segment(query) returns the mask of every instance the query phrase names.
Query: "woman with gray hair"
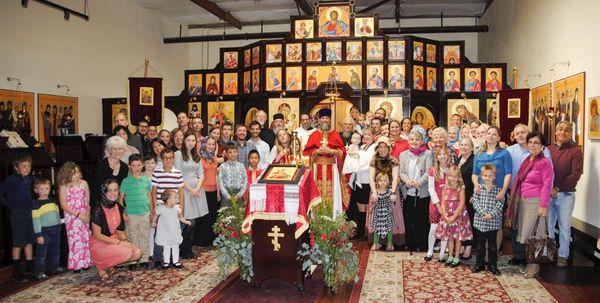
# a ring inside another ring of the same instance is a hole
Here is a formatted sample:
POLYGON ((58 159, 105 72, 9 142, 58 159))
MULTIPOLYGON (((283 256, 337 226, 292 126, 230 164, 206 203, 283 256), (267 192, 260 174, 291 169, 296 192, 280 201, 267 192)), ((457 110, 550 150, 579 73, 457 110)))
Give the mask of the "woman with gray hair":
POLYGON ((115 178, 120 186, 123 179, 127 176, 129 168, 125 162, 121 160, 128 146, 126 141, 121 137, 116 135, 107 139, 105 145, 105 149, 107 156, 98 163, 95 170, 95 177, 94 182, 90 182, 91 188, 91 201, 100 201, 101 197, 100 186, 104 181, 110 178, 115 178))

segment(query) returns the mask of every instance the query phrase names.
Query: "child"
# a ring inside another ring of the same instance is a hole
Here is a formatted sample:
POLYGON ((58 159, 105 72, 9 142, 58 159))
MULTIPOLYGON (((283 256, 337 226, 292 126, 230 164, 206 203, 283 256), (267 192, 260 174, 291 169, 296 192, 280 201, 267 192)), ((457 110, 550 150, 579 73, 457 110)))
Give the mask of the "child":
POLYGON ((248 155, 248 158, 249 168, 246 170, 248 182, 248 188, 251 184, 255 184, 263 171, 262 169, 258 168, 258 165, 260 161, 260 155, 257 150, 251 150, 248 155))
POLYGON ((241 199, 247 188, 248 184, 246 171, 243 164, 237 161, 238 152, 236 146, 231 143, 226 146, 225 152, 227 160, 219 166, 217 174, 218 184, 222 200, 222 206, 229 206, 229 204, 233 198, 238 199, 238 204, 243 203, 242 199, 241 199))
POLYGON ((360 148, 360 145, 362 141, 362 137, 359 133, 355 131, 351 136, 350 145, 346 146, 347 154, 356 158, 358 157, 358 152, 360 148))
POLYGON ((74 162, 66 161, 59 171, 58 178, 60 205, 64 212, 65 221, 69 251, 67 268, 78 274, 82 269, 87 270, 92 265, 89 244, 91 233, 89 225, 90 219, 90 211, 89 200, 90 194, 88 185, 86 181, 82 179, 81 169, 74 162))
MULTIPOLYGON (((150 180, 152 179, 152 175, 154 171, 158 166, 158 162, 157 158, 155 154, 151 152, 144 157, 144 167, 143 174, 150 180)), ((148 246, 149 260, 153 260, 154 249, 155 227, 151 227, 148 242, 148 246)), ((157 206, 153 203, 151 198, 152 208, 157 206)), ((155 212, 151 212, 151 214, 153 213, 155 212)))
POLYGON ((371 224, 374 233, 373 237, 374 239, 374 243, 371 250, 378 250, 382 247, 379 243, 379 237, 386 237, 387 241, 386 251, 394 251, 393 242, 393 229, 395 226, 395 222, 392 204, 392 197, 393 195, 390 189, 390 183, 391 183, 387 174, 382 172, 382 173, 377 174, 376 178, 377 194, 377 201, 373 209, 373 216, 371 224))
POLYGON ((476 264, 472 269, 472 273, 477 273, 484 269, 485 248, 487 239, 488 255, 488 269, 495 275, 502 275, 497 266, 497 244, 496 242, 497 232, 502 226, 503 200, 495 200, 500 190, 494 183, 496 172, 494 165, 488 164, 481 167, 481 178, 484 184, 481 188, 480 194, 474 193, 472 199, 473 207, 475 211, 473 224, 476 230, 478 250, 476 264))
MULTIPOLYGON (((122 181, 120 189, 121 195, 120 200, 120 204, 125 206, 126 220, 125 218, 127 239, 134 245, 142 249, 141 267, 148 268, 148 262, 146 262, 149 256, 149 252, 150 214, 154 212, 154 204, 151 203, 151 183, 149 178, 142 174, 142 158, 140 154, 133 154, 129 157, 129 161, 130 174, 122 181)), ((134 265, 130 267, 133 269, 134 265)))
MULTIPOLYGON (((433 252, 436 239, 435 233, 441 219, 441 210, 440 199, 442 191, 442 187, 446 182, 446 176, 448 169, 451 165, 451 159, 449 150, 445 147, 440 147, 434 154, 434 164, 429 170, 428 188, 430 197, 429 214, 430 229, 428 239, 428 248, 427 255, 424 257, 425 261, 430 261, 433 257, 433 252)), ((447 243, 449 243, 445 240, 442 240, 440 246, 440 251, 438 261, 442 263, 446 261, 444 257, 447 243)))
POLYGON ((435 233, 437 238, 444 240, 449 240, 449 256, 446 262, 446 266, 456 267, 460 265, 460 257, 461 241, 472 240, 472 234, 469 217, 465 205, 465 191, 460 170, 457 166, 451 166, 448 170, 446 177, 446 184, 442 185, 441 200, 441 213, 443 221, 440 222, 435 233))
POLYGON ((179 261, 179 246, 183 240, 180 222, 191 226, 191 221, 184 219, 184 218, 179 206, 179 201, 177 193, 174 190, 168 189, 162 193, 161 197, 163 204, 158 205, 156 212, 158 219, 154 218, 153 223, 157 228, 156 244, 163 246, 163 268, 168 268, 170 265, 171 256, 174 267, 178 268, 182 268, 182 265, 179 261))
POLYGON ((10 209, 9 217, 12 234, 12 253, 13 267, 12 280, 16 282, 24 282, 28 281, 24 271, 31 272, 33 265, 33 249, 34 237, 32 219, 33 198, 31 194, 32 183, 32 179, 30 175, 32 163, 32 158, 29 156, 20 156, 12 163, 15 173, 7 177, 2 184, 0 191, 0 202, 10 209), (21 251, 23 248, 26 261, 25 268, 21 258, 21 251))
POLYGON ((363 134, 363 130, 367 127, 366 118, 364 114, 360 114, 359 118, 358 116, 356 127, 355 125, 354 131, 358 132, 361 136, 363 134))
POLYGON ((51 183, 49 179, 45 178, 39 178, 34 181, 34 190, 38 197, 34 204, 32 211, 33 225, 34 232, 37 239, 36 243, 35 273, 38 280, 46 279, 50 275, 63 272, 64 268, 60 267, 61 222, 59 208, 54 199, 49 198, 51 183))

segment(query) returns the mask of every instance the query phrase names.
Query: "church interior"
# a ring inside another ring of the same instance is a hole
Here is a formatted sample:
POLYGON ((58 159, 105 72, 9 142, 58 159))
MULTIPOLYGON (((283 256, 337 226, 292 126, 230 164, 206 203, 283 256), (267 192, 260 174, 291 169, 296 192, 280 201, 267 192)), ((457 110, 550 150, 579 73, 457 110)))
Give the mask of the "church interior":
POLYGON ((596 22, 599 0, 352 0, 348 1, 264 0, 6 0, 0 4, 0 154, 0 302, 592 302, 600 302, 600 160, 600 63, 589 51, 600 47, 596 22))

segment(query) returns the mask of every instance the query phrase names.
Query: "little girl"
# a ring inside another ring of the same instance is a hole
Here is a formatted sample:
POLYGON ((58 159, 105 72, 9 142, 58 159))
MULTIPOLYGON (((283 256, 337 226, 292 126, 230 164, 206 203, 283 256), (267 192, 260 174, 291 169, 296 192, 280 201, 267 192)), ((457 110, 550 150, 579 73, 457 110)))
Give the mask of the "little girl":
POLYGON ((167 268, 170 266, 169 261, 172 255, 172 262, 175 268, 180 268, 183 266, 179 261, 179 246, 183 240, 180 222, 188 225, 192 225, 189 220, 184 219, 178 204, 179 201, 176 192, 170 189, 166 189, 162 194, 161 197, 164 203, 158 205, 156 212, 158 219, 154 219, 153 226, 156 226, 156 243, 161 246, 163 246, 163 268, 167 268))
POLYGON ((446 185, 442 185, 441 200, 441 210, 442 220, 438 226, 435 234, 437 238, 444 240, 449 240, 449 256, 445 264, 452 267, 457 267, 460 263, 460 257, 461 241, 472 240, 472 232, 468 215, 465 205, 465 193, 464 184, 461 175, 460 169, 456 166, 451 166, 448 170, 446 178, 446 185))
MULTIPOLYGON (((428 248, 427 255, 424 257, 425 261, 430 261, 433 257, 433 252, 436 239, 435 233, 441 218, 440 206, 441 186, 445 184, 447 171, 451 164, 451 159, 449 151, 446 147, 441 147, 435 151, 434 156, 435 161, 433 165, 429 170, 428 189, 430 197, 429 216, 430 228, 428 238, 428 248)), ((445 262, 444 258, 447 242, 446 240, 441 241, 439 257, 438 258, 439 262, 445 262)))
POLYGON ((360 148, 360 145, 362 141, 362 137, 361 136, 358 132, 354 132, 351 137, 350 145, 346 147, 347 153, 347 154, 352 156, 354 157, 358 157, 358 152, 360 148))
POLYGON ((394 251, 393 242, 393 229, 395 226, 395 220, 392 205, 392 201, 396 201, 394 196, 392 200, 393 195, 390 189, 390 183, 389 176, 384 172, 377 174, 375 181, 377 188, 377 201, 373 209, 373 215, 371 225, 374 232, 373 239, 374 237, 374 243, 371 250, 378 250, 382 247, 379 243, 379 237, 386 237, 387 239, 386 251, 394 251))
POLYGON ((60 205, 64 212, 69 252, 68 257, 67 268, 78 274, 82 270, 87 270, 92 265, 89 244, 91 233, 89 225, 90 219, 90 211, 89 200, 90 194, 87 182, 83 180, 80 167, 71 161, 66 161, 58 172, 59 195, 60 205))

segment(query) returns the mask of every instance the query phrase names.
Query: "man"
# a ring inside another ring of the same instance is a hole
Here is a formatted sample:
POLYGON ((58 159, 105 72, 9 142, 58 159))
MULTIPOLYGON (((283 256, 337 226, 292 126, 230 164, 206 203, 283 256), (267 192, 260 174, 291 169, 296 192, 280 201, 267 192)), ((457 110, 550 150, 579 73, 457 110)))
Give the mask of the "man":
POLYGON ((250 128, 251 139, 250 141, 254 144, 255 148, 258 152, 260 157, 258 168, 265 169, 268 165, 271 162, 269 158, 270 154, 270 148, 268 144, 260 138, 261 129, 260 128, 260 123, 257 121, 252 121, 249 126, 250 128))
POLYGON ((268 127, 267 122, 267 114, 263 110, 259 110, 256 114, 256 120, 260 125, 261 130, 260 137, 260 138, 268 144, 269 144, 269 148, 273 146, 275 142, 275 133, 268 127))
POLYGON ((345 180, 345 176, 341 174, 343 164, 345 156, 345 149, 341 138, 337 132, 331 130, 331 110, 326 108, 319 111, 319 120, 320 124, 319 129, 311 134, 307 143, 303 151, 303 156, 311 156, 311 165, 316 183, 325 202, 332 203, 333 214, 339 214, 349 206, 349 196, 348 185, 345 180))
POLYGON ((373 129, 374 140, 377 140, 381 133, 381 119, 377 117, 373 117, 371 120, 371 124, 370 125, 373 129))
POLYGON ((548 147, 551 156, 555 174, 551 200, 548 211, 548 225, 549 233, 551 238, 555 238, 555 228, 557 221, 559 228, 559 244, 557 265, 564 268, 567 264, 567 260, 569 255, 569 248, 571 237, 571 227, 572 215, 574 207, 576 186, 583 171, 583 154, 577 145, 572 139, 573 131, 571 123, 566 121, 559 121, 556 127, 556 141, 548 147))
POLYGON ((227 144, 232 143, 233 124, 229 121, 225 121, 221 127, 221 137, 219 140, 218 144, 225 146, 227 146, 227 144))
POLYGON ((310 135, 315 131, 315 127, 314 129, 311 124, 311 119, 310 115, 305 113, 300 116, 300 124, 302 125, 294 130, 297 134, 297 135, 300 140, 302 147, 305 147, 310 135))
POLYGON ((185 135, 188 131, 188 126, 189 120, 186 112, 181 111, 181 112, 178 113, 177 118, 178 127, 185 135))
POLYGON ((236 140, 233 142, 236 146, 238 151, 237 158, 238 162, 241 162, 246 169, 248 166, 248 155, 251 150, 257 150, 252 142, 247 141, 247 130, 244 124, 238 124, 236 127, 236 140))
MULTIPOLYGON (((130 130, 130 133, 132 127, 130 127, 129 122, 127 118, 123 112, 118 112, 114 117, 113 126, 114 124, 113 128, 119 125, 126 127, 130 130)), ((143 146, 142 139, 140 136, 130 136, 128 140, 127 139, 127 144, 132 146, 136 148, 139 152, 143 150, 143 146)), ((135 131, 131 133, 134 133, 137 132, 137 128, 134 125, 133 129, 135 131)))
POLYGON ((463 123, 463 119, 461 115, 455 113, 455 114, 452 115, 451 120, 451 125, 455 127, 462 128, 463 123))
POLYGON ((380 122, 385 122, 383 121, 387 120, 387 113, 385 109, 381 107, 375 111, 375 117, 379 118, 382 121, 380 122))
POLYGON ((204 138, 201 133, 203 128, 203 122, 200 116, 196 116, 191 119, 190 130, 191 131, 195 134, 197 142, 201 142, 204 138))
POLYGON ((143 121, 140 121, 137 128, 137 132, 132 135, 134 136, 138 136, 140 139, 142 143, 142 149, 139 149, 140 153, 141 153, 142 157, 151 151, 152 151, 151 146, 151 140, 147 138, 149 125, 147 121, 141 120, 143 121))
POLYGON ((344 146, 346 146, 350 145, 353 132, 354 128, 354 120, 353 118, 348 116, 343 121, 342 125, 342 129, 339 133, 342 139, 344 146))

